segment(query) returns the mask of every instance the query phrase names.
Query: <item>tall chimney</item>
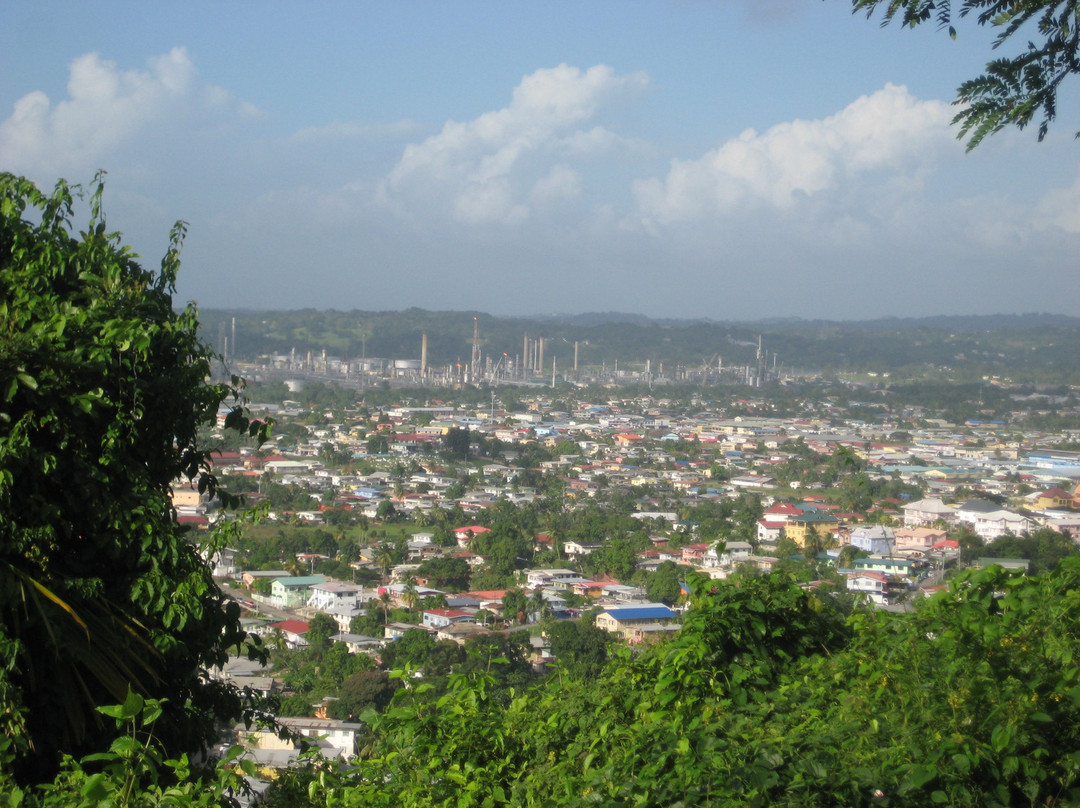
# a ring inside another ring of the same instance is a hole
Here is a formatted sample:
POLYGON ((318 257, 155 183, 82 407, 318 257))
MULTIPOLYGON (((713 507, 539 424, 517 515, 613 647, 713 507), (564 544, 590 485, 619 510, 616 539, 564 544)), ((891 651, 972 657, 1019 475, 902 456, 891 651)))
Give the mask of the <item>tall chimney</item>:
POLYGON ((421 379, 425 379, 427 374, 427 364, 428 344, 428 340, 426 332, 422 332, 421 357, 421 364, 420 371, 421 379))

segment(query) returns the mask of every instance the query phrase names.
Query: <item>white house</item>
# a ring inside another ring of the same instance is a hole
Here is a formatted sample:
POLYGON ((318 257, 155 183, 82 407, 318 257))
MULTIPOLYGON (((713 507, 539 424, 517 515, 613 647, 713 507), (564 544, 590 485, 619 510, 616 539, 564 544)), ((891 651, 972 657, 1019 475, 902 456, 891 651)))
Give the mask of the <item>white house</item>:
POLYGON ((847 578, 847 589, 850 591, 865 594, 868 600, 877 604, 886 604, 888 600, 888 593, 889 577, 882 573, 871 571, 862 571, 849 574, 847 578))
POLYGON ((972 521, 972 526, 975 533, 985 540, 990 541, 1008 533, 1019 535, 1035 528, 1035 521, 1007 510, 1002 509, 996 511, 975 514, 972 521))
POLYGON ((946 504, 939 498, 929 498, 906 504, 902 506, 904 527, 915 527, 931 524, 939 520, 943 521, 947 524, 954 523, 958 517, 957 510, 946 504))
POLYGON ((332 581, 325 581, 311 585, 310 595, 307 601, 308 606, 319 611, 330 612, 353 608, 357 606, 361 587, 350 582, 332 581))
POLYGON ((455 609, 443 608, 436 608, 423 611, 423 625, 426 627, 439 628, 458 623, 475 622, 475 616, 473 612, 455 609))
POLYGON ((545 587, 557 589, 568 589, 574 585, 585 580, 578 572, 568 569, 538 569, 529 571, 526 576, 526 583, 528 588, 533 589, 540 587, 545 587))

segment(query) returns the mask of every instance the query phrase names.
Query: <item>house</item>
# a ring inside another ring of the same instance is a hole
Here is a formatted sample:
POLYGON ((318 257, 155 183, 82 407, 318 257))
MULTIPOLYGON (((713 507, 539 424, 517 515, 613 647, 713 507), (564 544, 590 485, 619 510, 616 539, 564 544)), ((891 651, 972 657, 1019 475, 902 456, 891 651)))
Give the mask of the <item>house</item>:
POLYGON ((846 585, 848 591, 864 594, 870 602, 882 605, 888 603, 889 577, 882 573, 871 571, 862 571, 848 574, 846 585))
POLYGON ((980 557, 972 564, 972 568, 977 569, 981 569, 992 566, 998 566, 1008 571, 1020 571, 1026 575, 1030 568, 1030 563, 1027 559, 1008 558, 980 557))
POLYGON ((1020 535, 1033 529, 1037 526, 1033 520, 1016 513, 1003 509, 992 511, 975 513, 971 521, 974 532, 986 541, 991 541, 1006 534, 1020 535))
POLYGON ((577 571, 569 569, 538 569, 529 571, 526 576, 526 584, 528 588, 533 589, 539 587, 558 589, 569 589, 575 584, 585 580, 577 571))
POLYGON ((572 587, 574 594, 583 597, 594 599, 601 597, 604 593, 606 588, 619 582, 615 581, 603 580, 596 581, 590 580, 584 580, 574 583, 572 587))
POLYGON ((1034 496, 1032 507, 1037 510, 1064 509, 1073 509, 1075 501, 1073 495, 1059 487, 1055 487, 1045 491, 1040 492, 1034 496))
MULTIPOLYGON (((302 717, 277 717, 276 722, 298 735, 314 741, 313 745, 325 758, 340 758, 348 760, 356 756, 356 736, 362 728, 361 724, 326 718, 302 717)), ((253 750, 286 752, 291 754, 265 759, 255 751, 253 756, 258 763, 268 762, 275 768, 286 768, 297 759, 300 751, 299 742, 292 738, 280 738, 275 727, 256 727, 250 729, 240 724, 235 730, 238 738, 253 750), (270 760, 282 761, 286 765, 278 765, 270 760)))
POLYGON ((801 506, 788 502, 777 502, 765 510, 762 517, 757 523, 757 539, 759 543, 775 543, 780 539, 789 520, 802 516, 806 513, 818 510, 813 505, 801 506))
POLYGON ((255 582, 261 580, 272 580, 278 578, 284 578, 291 577, 289 572, 282 570, 248 570, 241 573, 241 581, 245 587, 251 588, 255 582))
POLYGON ((407 632, 413 630, 425 630, 431 632, 434 630, 427 627, 422 627, 414 624, 398 622, 390 622, 385 624, 384 629, 384 639, 395 640, 400 638, 407 632))
POLYGON ((669 632, 678 628, 674 623, 678 615, 666 605, 658 603, 646 603, 642 604, 609 606, 597 614, 595 624, 600 629, 619 634, 630 642, 640 642, 650 636, 669 632))
POLYGON ((681 563, 685 565, 699 567, 704 566, 705 562, 704 559, 706 553, 711 546, 707 543, 696 543, 687 545, 682 548, 681 563))
POLYGON ((324 583, 326 579, 320 575, 312 576, 292 576, 275 578, 271 585, 271 597, 273 604, 279 608, 288 609, 295 609, 306 604, 311 595, 311 588, 316 584, 324 583))
POLYGON ((947 535, 946 531, 927 527, 917 527, 913 528, 894 528, 894 537, 897 550, 911 550, 928 551, 937 543, 946 539, 947 535))
MULTIPOLYGON (((717 566, 730 567, 749 559, 753 552, 753 547, 749 542, 735 541, 729 541, 723 546, 723 550, 719 557, 717 566)), ((716 546, 714 545, 709 552, 716 556, 716 546)), ((706 557, 706 566, 710 566, 709 555, 707 552, 706 557)))
POLYGON ((955 523, 958 517, 956 509, 946 504, 939 498, 929 498, 906 504, 902 506, 904 526, 909 528, 932 524, 941 520, 947 524, 955 523))
POLYGON ((849 537, 849 543, 853 546, 874 555, 891 555, 895 548, 895 536, 892 528, 878 525, 864 525, 853 529, 849 537))
POLYGON ((455 528, 453 534, 460 548, 465 550, 468 546, 468 543, 475 537, 483 533, 490 532, 490 528, 478 525, 472 525, 455 528))
POLYGON ((787 521, 784 530, 785 537, 792 540, 800 548, 804 548, 811 531, 816 532, 820 539, 828 545, 831 541, 831 537, 833 532, 839 524, 839 520, 831 514, 817 511, 811 511, 792 518, 787 521))
POLYGON ((775 487, 776 481, 775 477, 750 474, 732 477, 729 482, 733 486, 741 488, 754 488, 761 489, 775 487))
POLYGON ((345 644, 351 654, 360 653, 373 650, 381 647, 385 644, 385 640, 363 635, 355 634, 347 632, 343 632, 330 637, 332 642, 341 642, 345 644))
POLYGON ((249 659, 245 656, 231 656, 223 666, 213 668, 208 672, 211 679, 219 681, 227 681, 240 688, 246 688, 265 697, 282 692, 284 688, 283 683, 273 677, 269 668, 259 661, 249 659))
POLYGON ((901 577, 908 577, 912 574, 914 562, 909 559, 885 558, 874 557, 870 558, 863 558, 855 560, 854 567, 860 572, 870 571, 882 573, 888 576, 901 577))
POLYGON ((588 555, 602 547, 602 543, 587 543, 572 541, 566 541, 563 545, 563 551, 567 556, 572 557, 582 555, 588 555))
POLYGON ((758 520, 757 525, 757 539, 759 543, 775 543, 781 538, 783 530, 786 525, 786 520, 778 520, 763 518, 758 520))
POLYGON ((463 610, 446 608, 436 608, 423 611, 422 623, 426 627, 439 629, 453 624, 475 622, 475 616, 473 612, 463 610))
POLYGON ((358 601, 361 587, 353 583, 327 580, 310 586, 310 595, 306 604, 311 608, 328 613, 348 608, 356 608, 358 601))
POLYGON ((269 625, 269 629, 273 631, 280 631, 284 637, 285 642, 288 648, 293 650, 307 646, 307 641, 305 636, 309 628, 309 623, 300 620, 290 619, 269 625))
POLYGON ((452 623, 442 627, 436 631, 436 639, 441 640, 451 640, 462 646, 469 639, 478 635, 488 633, 488 629, 473 622, 462 622, 460 623, 452 623))

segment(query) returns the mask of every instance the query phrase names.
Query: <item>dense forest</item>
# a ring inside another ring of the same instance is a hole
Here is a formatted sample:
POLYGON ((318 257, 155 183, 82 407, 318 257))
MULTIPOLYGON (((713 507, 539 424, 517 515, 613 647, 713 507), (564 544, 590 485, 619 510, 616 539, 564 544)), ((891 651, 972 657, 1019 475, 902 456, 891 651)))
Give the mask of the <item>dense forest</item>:
POLYGON ((530 319, 494 317, 480 312, 433 312, 414 308, 398 312, 335 311, 331 310, 259 311, 204 310, 200 313, 202 338, 223 353, 229 340, 229 353, 244 361, 275 353, 322 351, 341 357, 419 358, 423 333, 428 335, 429 360, 433 365, 467 361, 471 353, 474 317, 479 325, 481 347, 485 355, 521 356, 524 337, 546 339, 546 360, 557 357, 560 367, 571 367, 576 342, 581 366, 615 365, 642 369, 648 360, 655 373, 660 367, 693 370, 753 363, 759 337, 770 358, 775 355, 779 369, 792 373, 883 372, 902 378, 950 378, 967 381, 985 376, 1005 376, 1024 381, 1076 382, 1075 356, 1080 348, 1080 318, 1039 315, 874 320, 860 323, 792 320, 745 323, 657 320, 619 315, 587 315, 530 319))

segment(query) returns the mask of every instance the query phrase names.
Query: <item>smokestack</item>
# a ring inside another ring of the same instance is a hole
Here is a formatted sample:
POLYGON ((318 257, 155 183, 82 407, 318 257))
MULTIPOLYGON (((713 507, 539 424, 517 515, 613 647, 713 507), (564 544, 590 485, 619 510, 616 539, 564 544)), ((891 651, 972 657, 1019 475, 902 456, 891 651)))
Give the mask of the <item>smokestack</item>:
POLYGON ((574 346, 574 362, 573 369, 576 375, 579 369, 578 362, 578 350, 579 346, 578 341, 575 341, 574 346))
POLYGON ((236 321, 235 317, 232 317, 231 325, 232 323, 231 337, 232 355, 235 360, 236 347, 236 321))
POLYGON ((523 371, 527 371, 530 366, 530 340, 527 334, 524 336, 523 355, 524 359, 523 366, 523 371))
POLYGON ((539 345, 538 370, 543 373, 544 363, 544 356, 545 338, 541 337, 539 339, 539 345))
POLYGON ((477 384, 481 369, 481 356, 479 344, 478 317, 474 317, 474 329, 472 355, 470 365, 470 383, 477 384))
POLYGON ((422 332, 421 357, 421 364, 420 371, 421 379, 425 379, 427 374, 427 364, 428 344, 428 340, 426 332, 422 332))

